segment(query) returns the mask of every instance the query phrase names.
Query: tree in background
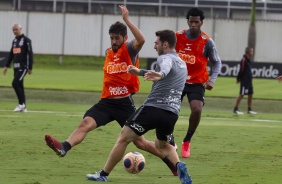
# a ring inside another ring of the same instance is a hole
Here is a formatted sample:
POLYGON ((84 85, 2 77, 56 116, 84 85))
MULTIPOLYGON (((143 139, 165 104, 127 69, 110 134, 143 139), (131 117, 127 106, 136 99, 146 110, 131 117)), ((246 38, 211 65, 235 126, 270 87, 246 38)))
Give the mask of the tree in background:
POLYGON ((254 53, 252 57, 252 59, 254 59, 256 50, 255 51, 256 39, 256 30, 255 23, 256 7, 256 0, 252 0, 252 6, 250 18, 249 32, 248 37, 248 47, 250 47, 254 49, 254 53))

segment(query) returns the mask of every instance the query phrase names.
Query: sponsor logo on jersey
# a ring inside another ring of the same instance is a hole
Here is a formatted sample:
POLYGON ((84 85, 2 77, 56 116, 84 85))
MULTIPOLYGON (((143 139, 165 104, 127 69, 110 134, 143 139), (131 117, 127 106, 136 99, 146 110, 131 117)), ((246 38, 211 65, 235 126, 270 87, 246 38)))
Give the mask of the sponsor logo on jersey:
POLYGON ((193 50, 189 47, 194 44, 186 44, 186 48, 184 48, 184 50, 191 51, 193 50))
POLYGON ((125 62, 123 62, 121 63, 108 65, 107 68, 107 73, 111 74, 116 73, 127 72, 127 63, 125 62))
POLYGON ((185 62, 191 64, 195 64, 196 58, 194 55, 190 55, 182 53, 178 53, 178 56, 185 62))
POLYGON ((121 95, 128 94, 128 88, 125 86, 121 87, 109 87, 109 91, 111 95, 116 95, 114 96, 118 95, 121 95))
POLYGON ((21 48, 13 48, 13 54, 17 54, 21 53, 21 48))
POLYGON ((115 62, 119 60, 118 56, 114 55, 114 60, 115 62))

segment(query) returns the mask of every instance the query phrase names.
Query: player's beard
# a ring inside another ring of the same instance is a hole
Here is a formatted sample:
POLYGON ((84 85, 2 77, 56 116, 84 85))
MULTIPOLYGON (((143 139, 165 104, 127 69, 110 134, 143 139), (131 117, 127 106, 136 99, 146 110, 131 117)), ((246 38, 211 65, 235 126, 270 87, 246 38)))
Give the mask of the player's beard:
POLYGON ((116 45, 112 45, 112 48, 113 52, 117 52, 120 47, 121 46, 119 46, 115 44, 116 45))
POLYGON ((159 49, 158 47, 157 53, 158 51, 158 55, 160 55, 164 54, 163 44, 159 49))
POLYGON ((117 52, 120 47, 124 44, 124 42, 119 45, 115 44, 114 44, 111 46, 112 50, 114 51, 112 52, 117 52))

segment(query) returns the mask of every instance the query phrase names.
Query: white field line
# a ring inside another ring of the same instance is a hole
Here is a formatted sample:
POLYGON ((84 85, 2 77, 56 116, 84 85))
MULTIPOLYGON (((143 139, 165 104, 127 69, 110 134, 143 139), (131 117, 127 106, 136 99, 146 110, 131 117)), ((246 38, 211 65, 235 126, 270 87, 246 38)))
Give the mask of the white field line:
MULTIPOLYGON (((226 118, 219 118, 205 117, 200 118, 203 120, 218 120, 233 121, 237 121, 260 122, 272 122, 277 123, 275 122, 282 123, 282 120, 276 120, 258 119, 244 119, 226 118)), ((63 116, 81 116, 85 113, 83 112, 73 112, 55 111, 35 111, 27 110, 29 111, 25 113, 36 113, 51 114, 55 114, 63 116)), ((20 112, 15 112, 15 115, 10 115, 12 114, 6 115, 0 115, 0 117, 17 117, 20 115, 17 113, 22 113, 20 112)), ((0 110, 0 112, 12 112, 9 110, 0 110)), ((179 118, 184 119, 182 118, 187 118, 188 121, 188 117, 186 116, 179 116, 179 118)))
MULTIPOLYGON (((23 114, 27 114, 34 113, 49 114, 53 114, 61 116, 77 116, 82 117, 84 113, 82 112, 71 112, 55 111, 34 111, 29 110, 23 114)), ((24 112, 14 112, 15 115, 10 115, 12 114, 6 115, 0 115, 0 117, 19 117, 20 114, 24 112)), ((9 110, 0 110, 0 112, 12 112, 9 110)))

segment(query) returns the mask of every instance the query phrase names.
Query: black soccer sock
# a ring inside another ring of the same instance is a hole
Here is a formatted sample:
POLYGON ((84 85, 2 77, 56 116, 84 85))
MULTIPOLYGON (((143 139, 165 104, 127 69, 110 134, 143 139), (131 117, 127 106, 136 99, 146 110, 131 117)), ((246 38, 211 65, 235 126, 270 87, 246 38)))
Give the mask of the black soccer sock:
POLYGON ((64 149, 67 153, 71 148, 71 146, 69 142, 65 141, 66 142, 62 142, 62 144, 64 148, 64 149))
POLYGON ((251 111, 252 110, 251 107, 248 107, 248 111, 251 111))
POLYGON ((178 161, 175 165, 176 170, 177 172, 177 166, 179 163, 178 161))
POLYGON ((234 111, 238 110, 238 107, 234 107, 234 111))
POLYGON ((169 167, 172 172, 176 172, 176 168, 170 160, 166 157, 162 159, 165 164, 169 167))
POLYGON ((190 142, 193 135, 195 131, 193 131, 189 129, 188 130, 186 136, 183 141, 184 142, 190 141, 188 142, 190 142))
POLYGON ((106 173, 103 169, 100 173, 100 176, 108 176, 109 174, 110 173, 106 173))

